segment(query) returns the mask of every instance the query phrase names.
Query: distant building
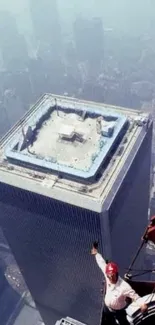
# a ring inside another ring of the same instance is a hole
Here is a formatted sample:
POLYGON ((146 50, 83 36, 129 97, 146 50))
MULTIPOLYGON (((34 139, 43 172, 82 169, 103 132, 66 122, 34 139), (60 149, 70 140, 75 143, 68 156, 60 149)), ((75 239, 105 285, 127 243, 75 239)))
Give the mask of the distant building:
MULTIPOLYGON (((9 319, 16 307, 20 300, 20 295, 10 286, 5 277, 3 268, 0 265, 0 301, 1 305, 0 314, 1 325, 4 325, 8 324, 9 319)), ((10 325, 12 325, 11 322, 10 325)))
POLYGON ((103 62, 104 56, 104 33, 102 20, 100 18, 88 19, 81 18, 77 18, 73 26, 75 43, 77 56, 78 60, 82 62, 83 61, 88 61, 91 69, 97 69, 100 74, 100 70, 96 67, 100 67, 102 60, 103 62))
MULTIPOLYGON (((99 324, 102 312, 102 297, 100 293, 103 277, 90 253, 91 244, 95 240, 99 240, 99 246, 106 259, 117 261, 120 267, 120 273, 124 274, 138 246, 145 227, 148 222, 152 129, 152 121, 149 115, 138 111, 48 94, 43 96, 2 140, 0 146, 0 225, 9 244, 26 282, 46 325, 51 325, 63 317, 69 316, 89 325, 99 324)), ((144 257, 142 254, 135 267, 140 269, 144 264, 144 257)))
POLYGON ((19 97, 16 93, 15 89, 6 89, 3 96, 3 111, 4 111, 3 115, 5 118, 5 119, 10 126, 11 127, 22 117, 25 111, 24 106, 24 105, 19 97))
POLYGON ((0 123, 0 137, 1 137, 7 132, 8 132, 11 126, 9 119, 8 115, 7 117, 7 112, 4 106, 2 100, 0 103, 0 110, 1 114, 0 123))
MULTIPOLYGON (((27 302, 24 296, 24 293, 21 297, 9 284, 10 283, 6 283, 5 287, 1 288, 0 297, 1 306, 0 313, 1 325, 27 325, 25 324, 34 325, 44 325, 44 324, 39 313, 37 309, 27 302)), ((1 271, 0 273, 0 278, 1 276, 1 271)))
POLYGON ((45 46, 48 45, 48 47, 51 51, 51 55, 55 54, 59 55, 61 51, 61 31, 59 19, 59 15, 57 5, 57 1, 55 0, 29 0, 30 4, 30 8, 33 27, 36 40, 40 43, 41 49, 45 46))
POLYGON ((4 70, 6 71, 1 72, 0 77, 0 93, 1 97, 0 106, 1 115, 0 122, 0 136, 4 135, 23 115, 30 106, 34 98, 33 88, 32 81, 30 75, 28 71, 17 71, 11 72, 4 70))
POLYGON ((16 23, 15 19, 10 13, 6 11, 7 12, 0 11, 0 36, 1 34, 0 41, 0 49, 3 61, 3 64, 5 69, 13 71, 25 69, 28 59, 28 55, 26 42, 23 36, 19 34, 16 23))
MULTIPOLYGON (((20 98, 22 105, 21 104, 23 111, 23 112, 27 110, 32 102, 33 102, 34 94, 34 85, 32 85, 31 74, 31 70, 30 72, 27 68, 27 71, 22 71, 15 73, 14 73, 10 76, 8 78, 12 89, 15 89, 16 96, 20 98)), ((19 116, 18 119, 20 118, 19 116)))
POLYGON ((151 216, 155 215, 155 196, 153 196, 150 201, 150 216, 151 216))

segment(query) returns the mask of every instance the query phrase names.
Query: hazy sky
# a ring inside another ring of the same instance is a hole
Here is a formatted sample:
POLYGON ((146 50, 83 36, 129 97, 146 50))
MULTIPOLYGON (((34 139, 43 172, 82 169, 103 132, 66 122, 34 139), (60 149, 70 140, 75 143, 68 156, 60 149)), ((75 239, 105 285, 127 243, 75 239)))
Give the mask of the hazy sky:
MULTIPOLYGON (((123 28, 127 29, 132 32, 143 29, 150 24, 152 17, 155 21, 155 0, 58 0, 61 16, 66 22, 70 22, 74 20, 76 15, 82 14, 82 15, 87 17, 92 16, 99 16, 99 15, 103 17, 103 22, 105 27, 123 28)), ((23 31, 31 31, 32 27, 29 12, 29 0, 0 0, 0 9, 4 10, 5 9, 9 10, 16 15, 18 24, 20 25, 23 31)))
POLYGON ((28 1, 30 0, 0 0, 0 9, 3 10, 8 10, 16 16, 18 25, 19 25, 21 32, 31 31, 32 29, 28 6, 28 1))
POLYGON ((19 14, 25 14, 23 13, 27 14, 28 8, 28 2, 29 0, 0 0, 0 9, 3 10, 8 10, 18 15, 19 14))

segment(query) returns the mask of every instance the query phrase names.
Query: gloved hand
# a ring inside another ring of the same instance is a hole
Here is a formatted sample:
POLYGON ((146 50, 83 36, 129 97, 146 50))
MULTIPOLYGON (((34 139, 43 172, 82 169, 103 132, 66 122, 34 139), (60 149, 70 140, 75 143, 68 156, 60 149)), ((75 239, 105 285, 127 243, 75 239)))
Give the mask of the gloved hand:
POLYGON ((140 307, 142 313, 146 312, 148 309, 148 308, 147 304, 143 303, 145 304, 141 305, 141 309, 140 307))
POLYGON ((93 244, 91 251, 91 255, 96 255, 98 252, 98 243, 96 240, 93 244))

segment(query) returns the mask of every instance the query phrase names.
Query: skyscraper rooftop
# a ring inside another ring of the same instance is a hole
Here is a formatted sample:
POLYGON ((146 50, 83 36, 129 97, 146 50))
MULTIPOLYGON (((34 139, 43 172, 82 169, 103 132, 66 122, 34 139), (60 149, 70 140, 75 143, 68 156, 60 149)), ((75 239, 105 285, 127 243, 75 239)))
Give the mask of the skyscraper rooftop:
POLYGON ((18 133, 15 134, 12 140, 7 146, 5 151, 6 157, 35 167, 37 166, 48 171, 55 171, 65 174, 74 176, 85 179, 93 177, 96 173, 112 148, 126 123, 127 119, 124 115, 120 114, 116 111, 107 109, 103 107, 102 111, 95 107, 80 103, 74 103, 69 100, 56 99, 51 96, 45 96, 37 111, 29 117, 26 126, 23 126, 23 137, 18 133))
POLYGON ((64 201, 76 205, 76 201, 81 206, 89 209, 90 205, 92 210, 99 212, 102 208, 104 200, 112 187, 121 168, 125 168, 126 162, 137 140, 137 150, 138 148, 138 143, 145 133, 149 119, 149 115, 138 111, 91 102, 49 94, 45 94, 12 129, 2 140, 0 144, 0 179, 6 183, 64 201))

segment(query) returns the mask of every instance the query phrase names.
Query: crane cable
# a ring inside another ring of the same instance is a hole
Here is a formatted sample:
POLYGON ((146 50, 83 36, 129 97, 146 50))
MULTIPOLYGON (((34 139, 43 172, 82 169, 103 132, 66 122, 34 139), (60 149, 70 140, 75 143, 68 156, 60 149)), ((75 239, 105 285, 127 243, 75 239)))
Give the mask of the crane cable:
MULTIPOLYGON (((136 252, 136 253, 133 258, 131 264, 130 264, 128 269, 125 275, 125 278, 131 279, 133 277, 130 273, 132 270, 132 268, 134 264, 142 249, 145 243, 146 245, 149 239, 148 233, 149 233, 150 226, 154 226, 155 224, 155 217, 153 217, 151 218, 151 222, 150 224, 146 229, 142 238, 142 241, 136 252)), ((141 274, 137 274, 136 276, 140 275, 141 274)), ((148 273, 147 270, 146 273, 148 273)), ((152 272, 154 271, 149 271, 152 272)), ((144 272, 143 274, 145 274, 144 272)))
POLYGON ((131 278, 133 276, 129 273, 132 271, 132 266, 133 266, 143 247, 146 242, 146 240, 147 239, 143 238, 142 242, 139 247, 134 257, 133 258, 133 259, 130 265, 129 266, 129 267, 125 275, 125 277, 126 277, 129 278, 127 277, 131 278))
POLYGON ((141 273, 139 269, 139 273, 137 273, 133 275, 129 274, 125 274, 125 278, 131 280, 133 278, 138 277, 136 276, 140 276, 150 273, 154 273, 155 271, 155 270, 142 270, 141 273))

